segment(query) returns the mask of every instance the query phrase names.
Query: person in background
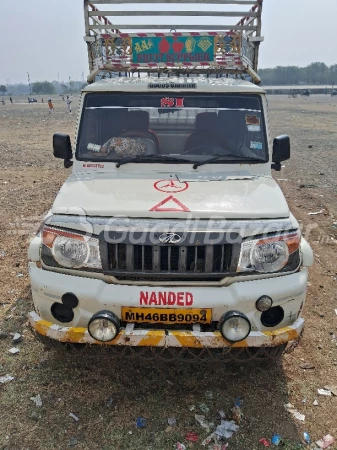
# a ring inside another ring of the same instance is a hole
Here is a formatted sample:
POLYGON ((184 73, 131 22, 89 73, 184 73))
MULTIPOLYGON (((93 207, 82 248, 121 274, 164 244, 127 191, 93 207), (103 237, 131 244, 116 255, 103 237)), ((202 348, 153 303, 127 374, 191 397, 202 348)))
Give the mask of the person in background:
POLYGON ((51 98, 48 98, 48 102, 49 112, 50 115, 52 113, 54 108, 53 109, 53 104, 51 98))
POLYGON ((72 102, 67 94, 67 99, 66 101, 68 109, 69 114, 70 113, 72 112, 71 108, 71 104, 72 102))
POLYGON ((10 95, 10 101, 12 105, 13 102, 12 97, 10 95))
POLYGON ((2 99, 2 105, 5 105, 5 102, 3 98, 2 99))

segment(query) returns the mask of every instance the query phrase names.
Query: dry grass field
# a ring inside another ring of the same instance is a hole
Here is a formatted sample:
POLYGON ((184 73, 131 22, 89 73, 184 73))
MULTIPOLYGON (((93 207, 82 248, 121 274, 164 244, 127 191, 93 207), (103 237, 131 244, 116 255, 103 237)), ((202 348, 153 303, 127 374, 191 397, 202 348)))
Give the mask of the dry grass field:
MULTIPOLYGON (((0 271, 0 377, 9 373, 15 379, 0 386, 0 450, 44 450, 73 448, 96 450, 175 450, 177 442, 182 442, 190 449, 202 449, 201 443, 208 433, 194 419, 201 403, 206 403, 210 410, 206 417, 209 422, 219 423, 217 410, 229 411, 240 396, 244 416, 239 429, 229 441, 229 450, 252 450, 262 448, 259 438, 280 434, 284 440, 283 450, 302 450, 303 432, 307 430, 314 442, 329 433, 337 437, 337 397, 318 396, 317 389, 337 384, 337 266, 336 262, 337 234, 337 100, 327 96, 312 96, 308 98, 269 97, 272 135, 289 134, 292 140, 292 159, 286 162, 282 172, 273 173, 286 195, 293 212, 300 221, 315 253, 315 266, 311 269, 308 297, 304 312, 306 323, 304 335, 298 346, 284 356, 280 364, 269 361, 263 365, 252 362, 234 365, 204 363, 194 364, 116 357, 108 352, 91 350, 63 352, 45 349, 35 338, 27 325, 27 312, 33 309, 27 270, 27 249, 29 240, 70 171, 63 168, 62 161, 53 159, 51 145, 53 132, 62 131, 73 136, 77 113, 67 114, 65 103, 58 99, 54 102, 55 110, 49 117, 47 104, 29 104, 23 99, 12 104, 0 105, 0 152, 1 160, 0 183, 0 271), (20 332, 25 337, 17 346, 21 352, 12 356, 8 351, 13 346, 11 333, 20 332), (305 422, 299 421, 285 411, 284 404, 291 402, 305 417, 305 422), (189 443, 184 437, 190 430, 199 434, 198 443, 189 443), (136 427, 136 417, 146 417, 147 427, 141 429, 136 427), (30 398, 39 394, 43 405, 38 408, 30 398), (168 417, 176 417, 176 426, 168 428, 168 417), (212 391, 213 399, 205 398, 205 391, 212 391), (322 214, 311 216, 307 213, 322 210, 322 214), (75 421, 68 413, 74 413, 80 420, 75 421), (312 369, 302 369, 304 363, 311 365, 312 369), (192 404, 197 410, 189 411, 192 404), (317 398, 318 406, 312 405, 317 398)), ((76 112, 76 98, 72 104, 76 112)))

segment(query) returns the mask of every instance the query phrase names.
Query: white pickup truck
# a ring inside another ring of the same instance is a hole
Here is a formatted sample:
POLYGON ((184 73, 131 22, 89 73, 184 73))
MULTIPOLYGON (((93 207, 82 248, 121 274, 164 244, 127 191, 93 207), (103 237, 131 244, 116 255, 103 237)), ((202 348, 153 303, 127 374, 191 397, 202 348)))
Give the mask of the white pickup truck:
POLYGON ((88 85, 82 93, 76 137, 72 148, 69 136, 58 133, 54 135, 54 156, 63 159, 66 167, 72 167, 72 174, 63 185, 29 249, 29 268, 35 311, 29 314, 30 324, 41 339, 70 344, 84 343, 117 346, 200 349, 217 349, 219 353, 239 348, 259 349, 263 355, 280 355, 288 342, 299 339, 304 323, 301 313, 305 300, 309 266, 314 262, 311 248, 301 235, 298 222, 290 212, 282 191, 272 177, 271 169, 280 170, 281 162, 290 158, 290 140, 286 135, 270 140, 266 95, 259 86, 256 71, 262 1, 257 1, 238 26, 239 31, 219 32, 125 34, 115 31, 94 5, 86 3, 88 17, 86 40, 89 48, 90 80, 100 79, 88 85), (121 70, 139 76, 119 76, 121 70), (103 27, 109 28, 109 34, 101 34, 103 27), (156 76, 145 75, 141 72, 155 72, 156 76))

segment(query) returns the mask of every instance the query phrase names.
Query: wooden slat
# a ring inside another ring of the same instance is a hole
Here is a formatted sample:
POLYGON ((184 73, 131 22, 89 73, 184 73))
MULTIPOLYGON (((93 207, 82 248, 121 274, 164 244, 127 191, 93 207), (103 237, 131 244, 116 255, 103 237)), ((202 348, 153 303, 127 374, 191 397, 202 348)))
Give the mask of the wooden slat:
MULTIPOLYGON (((245 21, 245 26, 248 26, 253 23, 254 25, 255 18, 252 17, 250 18, 249 19, 245 21)), ((246 34, 248 35, 253 34, 254 31, 252 30, 248 30, 250 31, 246 34)))
MULTIPOLYGON (((182 76, 188 76, 186 75, 196 76, 199 74, 217 74, 215 73, 232 74, 232 75, 239 74, 248 73, 253 79, 256 84, 260 84, 261 80, 260 79, 255 71, 248 67, 244 70, 239 68, 236 69, 232 68, 223 68, 219 67, 215 70, 210 70, 210 68, 201 68, 197 68, 183 69, 174 68, 170 69, 171 73, 175 73, 176 72, 182 74, 182 76)), ((132 73, 137 73, 158 74, 158 69, 148 68, 126 69, 122 69, 111 68, 111 70, 105 68, 91 71, 87 79, 89 83, 93 82, 98 74, 103 71, 107 72, 111 71, 116 72, 123 72, 123 70, 127 70, 132 73)))
POLYGON ((253 18, 257 17, 257 12, 246 12, 248 13, 242 11, 238 12, 210 11, 141 11, 136 11, 90 11, 88 16, 94 17, 103 16, 107 17, 118 16, 177 16, 175 17, 184 16, 204 16, 211 17, 215 16, 222 17, 253 17, 253 18))
MULTIPOLYGON (((174 25, 153 25, 121 24, 116 24, 111 26, 123 30, 161 30, 180 30, 192 30, 196 32, 200 30, 217 31, 228 31, 232 30, 237 31, 256 31, 258 26, 248 26, 226 25, 190 25, 184 24, 174 25)), ((109 29, 109 26, 105 25, 90 25, 89 28, 91 30, 102 30, 109 29)))
POLYGON ((161 1, 155 0, 97 0, 90 3, 95 4, 128 4, 133 3, 142 4, 149 3, 154 4, 152 3, 163 4, 172 4, 176 3, 183 4, 183 3, 188 4, 215 4, 238 5, 256 5, 259 1, 249 0, 159 0, 161 1))

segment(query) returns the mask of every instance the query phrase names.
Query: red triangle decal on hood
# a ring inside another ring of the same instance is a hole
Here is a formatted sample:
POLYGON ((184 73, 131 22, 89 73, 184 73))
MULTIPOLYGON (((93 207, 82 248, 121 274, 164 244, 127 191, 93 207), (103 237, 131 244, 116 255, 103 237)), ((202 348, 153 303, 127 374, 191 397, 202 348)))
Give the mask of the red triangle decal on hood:
POLYGON ((171 195, 150 209, 150 211, 165 212, 190 212, 190 210, 183 204, 177 199, 171 195))

